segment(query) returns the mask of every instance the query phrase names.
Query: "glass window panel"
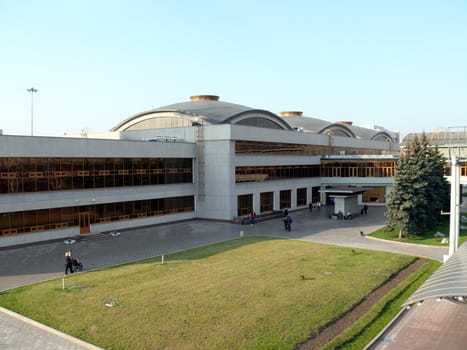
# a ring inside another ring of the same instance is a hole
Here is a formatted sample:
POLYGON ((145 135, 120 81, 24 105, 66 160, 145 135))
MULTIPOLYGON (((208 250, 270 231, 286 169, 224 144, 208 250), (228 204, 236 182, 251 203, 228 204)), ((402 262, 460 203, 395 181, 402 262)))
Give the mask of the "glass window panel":
POLYGON ((298 189, 297 190, 297 206, 303 206, 307 204, 307 189, 305 188, 300 188, 298 189))
POLYGON ((37 191, 48 191, 49 189, 49 178, 44 176, 37 179, 36 183, 37 189, 37 191))
MULTIPOLYGON (((10 228, 19 229, 21 229, 22 230, 25 225, 26 227, 26 223, 25 216, 23 213, 23 212, 13 212, 15 213, 10 213, 10 228)), ((35 217, 33 222, 32 220, 33 223, 35 223, 35 217)), ((26 213, 28 213, 29 212, 24 212, 26 213)))
POLYGON ((36 211, 37 223, 39 225, 48 225, 49 223, 49 210, 47 209, 43 209, 45 210, 38 210, 36 211))
POLYGON ((61 208, 61 220, 62 222, 67 224, 68 225, 72 225, 73 223, 73 208, 71 207, 67 207, 69 208, 61 208))
POLYGON ((237 198, 237 215, 240 216, 247 215, 252 212, 253 206, 253 195, 251 194, 247 194, 243 195, 239 195, 237 198))
POLYGON ((36 226, 37 224, 36 215, 36 211, 26 211, 24 212, 23 221, 23 225, 26 227, 36 226))
POLYGON ((290 208, 291 206, 291 190, 284 190, 280 191, 280 209, 290 208))
POLYGON ((269 212, 273 211, 273 201, 274 195, 273 197, 273 192, 265 192, 260 194, 260 211, 261 213, 265 212, 269 212))
POLYGON ((60 208, 53 208, 49 210, 50 224, 58 224, 62 223, 61 212, 60 208))
POLYGON ((8 213, 1 213, 0 216, 0 230, 10 229, 10 214, 8 213))
POLYGON ((36 171, 39 172, 48 172, 49 170, 48 163, 48 159, 46 158, 37 158, 35 159, 36 163, 36 171))

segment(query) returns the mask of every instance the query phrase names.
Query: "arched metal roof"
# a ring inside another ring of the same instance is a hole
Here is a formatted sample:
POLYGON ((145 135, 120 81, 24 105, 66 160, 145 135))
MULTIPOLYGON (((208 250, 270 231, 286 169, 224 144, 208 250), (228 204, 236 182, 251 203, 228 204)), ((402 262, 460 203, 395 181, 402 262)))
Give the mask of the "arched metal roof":
POLYGON ((284 119, 268 111, 226 102, 213 100, 201 100, 199 101, 191 101, 173 104, 133 115, 112 128, 111 131, 122 131, 133 125, 137 122, 146 119, 156 118, 160 115, 170 113, 181 115, 186 118, 196 121, 203 120, 203 123, 210 124, 224 124, 226 123, 233 124, 237 121, 251 117, 258 117, 267 119, 276 124, 281 128, 285 130, 290 130, 291 128, 284 119))
POLYGON ((374 136, 371 137, 371 140, 380 141, 381 139, 387 142, 391 143, 395 142, 394 141, 391 135, 386 132, 382 131, 381 132, 377 132, 374 136))
POLYGON ((303 130, 305 132, 320 134, 332 134, 336 136, 342 136, 366 140, 385 141, 392 144, 394 141, 393 137, 388 133, 384 131, 371 129, 343 123, 334 123, 312 117, 298 116, 287 116, 285 119, 292 128, 303 130))
POLYGON ((143 129, 156 127, 151 122, 161 118, 175 119, 179 121, 178 127, 201 123, 205 125, 226 124, 235 124, 275 128, 285 130, 297 130, 310 133, 321 134, 367 140, 394 142, 392 136, 384 131, 355 126, 347 122, 339 122, 335 123, 312 117, 303 117, 300 112, 295 112, 283 118, 267 110, 257 109, 218 100, 218 96, 211 95, 201 96, 193 96, 191 101, 177 103, 146 111, 133 115, 112 128, 111 131, 124 131, 136 126, 143 129))
POLYGON ((349 125, 347 125, 339 123, 332 123, 327 126, 318 132, 318 133, 323 134, 328 134, 334 136, 344 136, 352 138, 357 138, 353 131, 350 129, 349 125))
POLYGON ((404 305, 405 306, 420 302, 426 299, 456 297, 462 297, 465 299, 467 296, 467 243, 464 243, 449 259, 446 263, 439 268, 408 300, 404 305))
POLYGON ((328 121, 312 117, 296 116, 288 116, 284 118, 290 126, 294 127, 292 128, 303 130, 304 132, 315 133, 319 133, 323 129, 332 124, 328 121))

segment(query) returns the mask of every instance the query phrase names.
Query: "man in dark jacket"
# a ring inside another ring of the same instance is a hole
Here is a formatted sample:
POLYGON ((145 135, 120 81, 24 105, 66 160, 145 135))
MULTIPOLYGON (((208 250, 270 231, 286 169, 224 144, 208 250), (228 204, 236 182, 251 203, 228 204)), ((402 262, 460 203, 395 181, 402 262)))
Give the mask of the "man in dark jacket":
POLYGON ((65 274, 68 274, 68 270, 71 272, 69 273, 73 273, 73 265, 72 250, 70 250, 65 253, 65 274))

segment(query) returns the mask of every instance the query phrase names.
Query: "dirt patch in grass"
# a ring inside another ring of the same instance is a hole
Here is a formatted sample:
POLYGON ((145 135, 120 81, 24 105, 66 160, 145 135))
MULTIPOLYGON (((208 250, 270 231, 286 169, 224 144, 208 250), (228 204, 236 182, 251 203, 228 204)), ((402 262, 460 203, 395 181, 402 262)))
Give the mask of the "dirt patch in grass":
POLYGON ((420 258, 395 274, 382 285, 371 292, 358 304, 352 309, 337 320, 320 330, 317 335, 311 337, 305 342, 297 346, 297 349, 302 350, 313 350, 320 349, 329 342, 339 335, 346 329, 368 312, 370 311, 377 302, 411 274, 419 269, 427 260, 420 258))

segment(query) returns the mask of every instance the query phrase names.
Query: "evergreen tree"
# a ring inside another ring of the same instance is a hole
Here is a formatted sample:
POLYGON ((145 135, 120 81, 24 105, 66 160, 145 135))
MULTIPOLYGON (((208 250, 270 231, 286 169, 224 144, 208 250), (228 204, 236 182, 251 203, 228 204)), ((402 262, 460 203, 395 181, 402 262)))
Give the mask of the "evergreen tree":
POLYGON ((437 148, 430 148, 430 172, 431 176, 429 178, 429 195, 428 200, 431 211, 428 225, 431 226, 440 220, 441 216, 441 211, 448 211, 450 204, 450 186, 444 175, 444 165, 446 161, 445 157, 439 152, 437 148))
POLYGON ((393 189, 389 196, 386 215, 388 219, 387 225, 389 229, 399 229, 399 237, 416 234, 437 222, 440 218, 441 210, 448 208, 449 202, 449 187, 443 173, 444 158, 436 148, 432 148, 428 143, 424 132, 420 139, 416 136, 403 153, 396 167, 393 189))
POLYGON ((389 229, 399 229, 399 237, 406 236, 411 230, 410 226, 412 221, 411 219, 411 215, 416 205, 416 201, 414 192, 414 188, 412 185, 415 181, 413 169, 414 168, 413 159, 411 156, 412 152, 413 144, 410 144, 401 156, 396 166, 393 188, 389 196, 389 200, 387 205, 388 209, 386 213, 388 220, 387 225, 389 229))

